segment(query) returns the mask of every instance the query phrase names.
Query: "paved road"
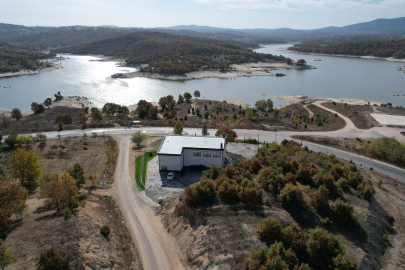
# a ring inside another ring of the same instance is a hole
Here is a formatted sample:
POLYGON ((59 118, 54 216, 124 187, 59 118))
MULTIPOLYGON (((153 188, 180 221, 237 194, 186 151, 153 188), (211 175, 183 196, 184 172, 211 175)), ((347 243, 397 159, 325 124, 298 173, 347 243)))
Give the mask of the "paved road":
MULTIPOLYGON (((258 130, 254 130, 234 129, 240 139, 245 138, 256 138, 263 142, 263 141, 270 142, 275 141, 279 143, 284 139, 291 139, 292 135, 325 135, 356 138, 356 137, 377 138, 384 135, 378 130, 370 130, 367 132, 361 130, 357 132, 357 130, 346 130, 327 132, 302 132, 286 131, 278 132, 258 130)), ((395 179, 405 182, 405 170, 396 167, 382 162, 340 150, 329 147, 307 142, 303 142, 303 145, 307 145, 311 150, 318 151, 327 152, 345 160, 352 160, 357 164, 368 168, 373 167, 374 170, 390 176, 395 179)), ((171 134, 173 130, 171 127, 144 127, 140 128, 133 128, 129 129, 121 128, 101 129, 73 130, 60 132, 61 137, 83 136, 84 131, 89 137, 93 131, 100 135, 104 133, 111 135, 129 135, 140 130, 147 134, 171 134)), ((201 129, 197 128, 185 128, 182 134, 195 135, 201 135, 201 129)), ((47 132, 46 135, 50 138, 58 138, 58 132, 47 132)), ((210 128, 209 132, 211 135, 215 135, 216 130, 210 128)), ((403 140, 405 139, 401 134, 403 140)))

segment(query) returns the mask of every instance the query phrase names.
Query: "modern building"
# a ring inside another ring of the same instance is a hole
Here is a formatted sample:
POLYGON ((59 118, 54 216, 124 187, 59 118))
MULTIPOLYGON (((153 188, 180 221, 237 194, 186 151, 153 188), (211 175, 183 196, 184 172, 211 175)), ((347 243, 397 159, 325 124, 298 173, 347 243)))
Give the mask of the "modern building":
POLYGON ((176 171, 181 171, 184 166, 201 165, 208 167, 213 165, 224 168, 226 148, 226 140, 222 137, 198 136, 193 136, 171 135, 164 138, 157 153, 159 161, 159 170, 176 171))

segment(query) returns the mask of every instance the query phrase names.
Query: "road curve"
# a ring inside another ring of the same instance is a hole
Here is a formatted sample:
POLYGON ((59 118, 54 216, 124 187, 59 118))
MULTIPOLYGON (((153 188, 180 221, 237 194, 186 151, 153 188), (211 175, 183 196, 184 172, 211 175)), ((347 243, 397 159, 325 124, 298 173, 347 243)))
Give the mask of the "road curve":
POLYGON ((135 242, 139 252, 144 269, 147 270, 151 269, 168 270, 170 269, 166 261, 163 251, 154 235, 153 231, 149 225, 148 221, 142 209, 143 207, 141 202, 136 194, 139 192, 131 179, 129 171, 129 137, 127 136, 119 141, 119 154, 114 177, 115 197, 119 205, 121 210, 126 218, 127 226, 135 242))

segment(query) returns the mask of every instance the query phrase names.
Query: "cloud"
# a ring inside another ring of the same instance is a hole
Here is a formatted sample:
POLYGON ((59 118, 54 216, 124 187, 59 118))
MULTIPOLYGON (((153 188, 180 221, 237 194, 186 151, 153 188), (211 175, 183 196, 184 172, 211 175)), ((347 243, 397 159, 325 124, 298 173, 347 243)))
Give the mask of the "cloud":
POLYGON ((278 10, 294 12, 295 11, 312 11, 329 10, 342 11, 347 10, 361 12, 373 12, 383 11, 387 12, 391 11, 395 13, 400 10, 404 11, 405 5, 405 1, 401 0, 197 0, 198 2, 214 6, 220 9, 239 9, 278 10))

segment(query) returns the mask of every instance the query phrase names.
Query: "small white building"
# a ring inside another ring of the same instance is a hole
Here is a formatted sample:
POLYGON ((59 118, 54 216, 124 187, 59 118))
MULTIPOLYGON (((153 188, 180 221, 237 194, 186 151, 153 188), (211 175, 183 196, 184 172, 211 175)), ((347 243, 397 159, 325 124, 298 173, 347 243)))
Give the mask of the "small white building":
POLYGON ((157 153, 159 161, 159 170, 177 171, 181 171, 184 166, 201 165, 208 167, 213 165, 224 168, 226 148, 226 142, 225 138, 221 137, 171 135, 164 138, 157 153))

